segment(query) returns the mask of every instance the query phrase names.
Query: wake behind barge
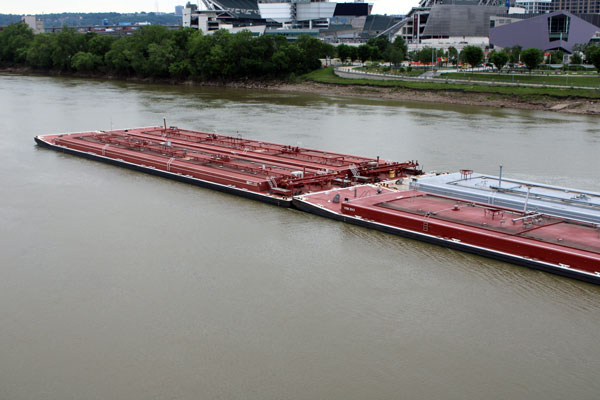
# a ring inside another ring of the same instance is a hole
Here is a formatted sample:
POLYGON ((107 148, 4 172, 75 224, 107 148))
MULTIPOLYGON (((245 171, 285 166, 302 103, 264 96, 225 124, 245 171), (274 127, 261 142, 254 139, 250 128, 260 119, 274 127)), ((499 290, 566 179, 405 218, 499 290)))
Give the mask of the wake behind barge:
POLYGON ((360 183, 371 183, 386 179, 421 173, 417 162, 411 161, 402 163, 304 148, 216 134, 170 127, 160 126, 130 129, 36 136, 35 140, 39 145, 72 154, 237 195, 285 207, 291 207, 292 196, 360 183))

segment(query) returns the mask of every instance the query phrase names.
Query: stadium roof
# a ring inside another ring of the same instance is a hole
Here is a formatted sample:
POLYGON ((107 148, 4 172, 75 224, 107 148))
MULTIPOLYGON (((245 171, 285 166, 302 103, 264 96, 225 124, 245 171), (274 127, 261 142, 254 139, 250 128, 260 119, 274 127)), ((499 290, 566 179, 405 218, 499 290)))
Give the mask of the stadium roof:
POLYGON ((207 0, 211 3, 218 9, 226 10, 227 11, 237 18, 250 19, 262 19, 258 7, 257 0, 207 0))
POLYGON ((466 5, 461 3, 453 5, 445 5, 436 4, 431 9, 422 37, 428 37, 446 36, 455 37, 459 36, 472 37, 487 37, 489 33, 490 21, 490 17, 497 14, 506 8, 502 7, 492 6, 466 5))
POLYGON ((399 21, 396 17, 377 15, 369 15, 366 20, 364 27, 364 31, 381 33, 399 21))
POLYGON ((368 16, 368 9, 369 5, 366 3, 337 3, 334 13, 334 16, 368 16))

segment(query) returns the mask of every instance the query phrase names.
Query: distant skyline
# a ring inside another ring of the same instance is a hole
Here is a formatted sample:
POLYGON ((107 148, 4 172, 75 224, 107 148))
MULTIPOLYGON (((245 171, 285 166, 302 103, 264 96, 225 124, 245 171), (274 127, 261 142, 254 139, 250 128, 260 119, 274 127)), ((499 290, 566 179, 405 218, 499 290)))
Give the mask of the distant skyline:
MULTIPOLYGON (((160 12, 173 13, 176 5, 185 5, 188 1, 170 0, 130 0, 126 1, 118 0, 105 0, 101 2, 84 2, 80 0, 55 0, 50 2, 39 0, 32 0, 26 1, 18 0, 2 0, 0 3, 0 14, 41 14, 69 12, 117 12, 121 13, 136 12, 160 12)), ((378 14, 404 14, 408 12, 410 8, 418 4, 419 0, 372 0, 367 2, 374 4, 373 13, 378 14)), ((349 2, 353 0, 345 0, 349 2)))

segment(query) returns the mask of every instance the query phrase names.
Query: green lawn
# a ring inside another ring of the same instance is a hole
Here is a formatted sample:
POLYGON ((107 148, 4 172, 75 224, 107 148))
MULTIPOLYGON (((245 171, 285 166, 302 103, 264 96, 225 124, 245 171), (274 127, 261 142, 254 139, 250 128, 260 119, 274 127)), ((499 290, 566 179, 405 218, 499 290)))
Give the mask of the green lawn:
POLYGON ((304 79, 311 81, 322 83, 342 85, 359 85, 377 87, 400 88, 418 90, 441 90, 462 92, 483 93, 522 97, 527 98, 544 96, 548 97, 561 98, 573 97, 574 98, 600 98, 600 90, 584 89, 572 89, 568 87, 562 88, 518 87, 495 86, 476 84, 465 84, 418 81, 392 81, 342 78, 335 75, 332 68, 323 68, 304 75, 304 79))
POLYGON ((557 85, 570 86, 577 86, 600 87, 600 76, 596 75, 539 75, 539 72, 535 72, 531 75, 527 73, 521 74, 509 74, 487 73, 456 72, 452 73, 442 73, 441 78, 458 79, 464 79, 490 81, 506 82, 529 83, 557 85))

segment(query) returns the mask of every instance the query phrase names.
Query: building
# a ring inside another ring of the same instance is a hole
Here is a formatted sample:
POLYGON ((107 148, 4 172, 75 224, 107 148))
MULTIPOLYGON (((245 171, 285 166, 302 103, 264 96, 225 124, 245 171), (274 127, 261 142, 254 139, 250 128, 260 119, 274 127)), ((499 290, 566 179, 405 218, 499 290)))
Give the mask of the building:
POLYGON ((333 16, 329 20, 329 28, 320 30, 320 37, 329 42, 337 43, 341 42, 352 43, 358 43, 367 41, 370 38, 378 35, 402 19, 401 17, 382 15, 371 15, 371 4, 361 3, 356 3, 337 3, 333 16))
POLYGON ((206 9, 200 11, 197 6, 189 3, 183 11, 182 23, 184 27, 195 27, 208 34, 224 28, 233 33, 247 28, 255 34, 274 34, 284 36, 290 40, 294 40, 304 34, 332 42, 366 42, 369 38, 379 34, 399 21, 399 17, 371 15, 372 5, 359 0, 352 2, 339 3, 321 0, 202 0, 206 9))
POLYGON ((554 11, 553 7, 552 0, 515 0, 515 6, 518 7, 523 8, 525 13, 530 14, 548 13, 549 12, 554 11))
POLYGON ((291 0, 283 1, 259 0, 258 6, 261 17, 267 20, 272 20, 283 25, 284 28, 316 29, 321 28, 327 28, 329 25, 329 19, 333 17, 337 3, 326 1, 328 0, 291 0))
POLYGON ((502 13, 506 13, 507 9, 502 1, 494 0, 422 0, 418 7, 413 8, 404 19, 382 33, 393 40, 398 36, 402 36, 411 49, 417 49, 425 46, 446 48, 452 46, 459 49, 467 45, 474 45, 485 47, 488 43, 488 37, 490 26, 490 17, 502 13))
POLYGON ((188 2, 186 6, 183 10, 183 26, 197 26, 196 19, 198 15, 204 12, 216 13, 218 21, 226 24, 230 24, 236 27, 247 25, 265 24, 265 20, 261 18, 256 0, 202 0, 205 9, 200 10, 196 4, 192 4, 188 2))
POLYGON ((229 23, 219 18, 219 13, 214 11, 207 11, 203 10, 196 13, 194 18, 189 19, 193 22, 189 25, 184 25, 184 26, 197 28, 203 32, 203 34, 212 34, 219 30, 224 29, 232 33, 236 33, 243 30, 249 30, 255 35, 261 35, 265 33, 266 25, 262 24, 258 25, 234 25, 233 23, 229 23))
POLYGON ((35 16, 23 16, 21 20, 22 22, 26 24, 32 29, 34 34, 44 33, 44 26, 43 21, 35 16))
POLYGON ((507 48, 519 45, 524 49, 535 48, 542 50, 553 50, 558 49, 571 54, 575 45, 589 43, 600 29, 596 26, 566 11, 557 11, 551 13, 543 14, 516 22, 495 27, 490 30, 490 42, 494 47, 507 48))
POLYGON ((183 27, 193 27, 199 29, 206 34, 211 34, 221 29, 225 29, 233 33, 243 30, 248 30, 256 35, 260 35, 264 33, 267 25, 265 20, 261 18, 258 8, 256 0, 202 0, 207 10, 199 10, 196 5, 188 3, 183 11, 182 20, 183 27))
POLYGON ((363 29, 362 37, 366 39, 377 36, 388 29, 402 19, 402 17, 391 16, 383 15, 369 15, 366 20, 363 29))
POLYGON ((175 15, 180 17, 184 15, 183 14, 184 6, 180 5, 176 5, 178 6, 175 6, 175 15))
POLYGON ((600 0, 551 0, 551 11, 557 11, 561 10, 568 11, 573 14, 595 14, 600 13, 600 0))
POLYGON ((369 4, 363 3, 337 3, 333 15, 329 20, 329 25, 349 25, 356 29, 361 29, 364 27, 367 18, 370 14, 370 8, 369 4))

